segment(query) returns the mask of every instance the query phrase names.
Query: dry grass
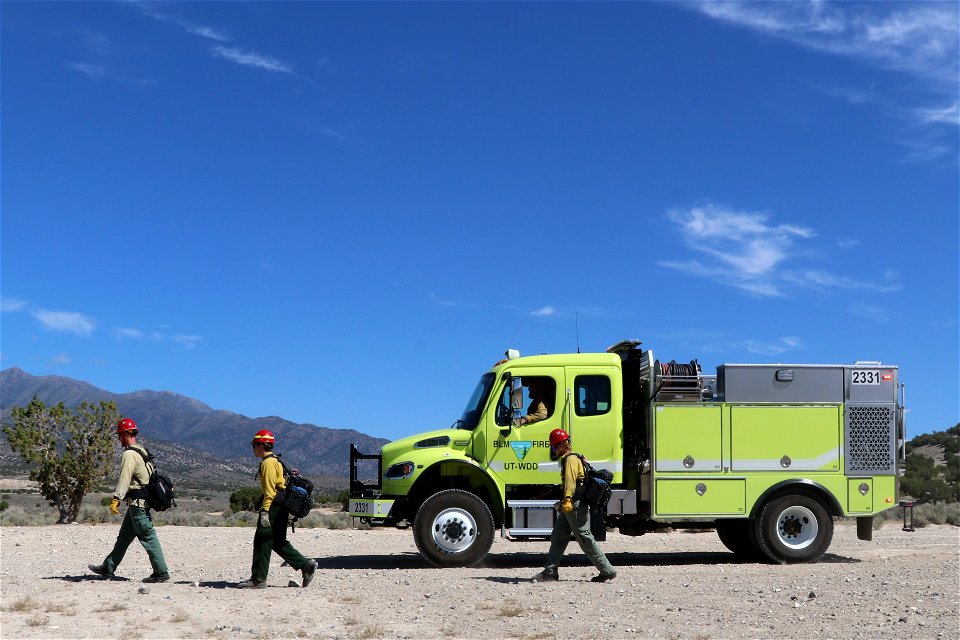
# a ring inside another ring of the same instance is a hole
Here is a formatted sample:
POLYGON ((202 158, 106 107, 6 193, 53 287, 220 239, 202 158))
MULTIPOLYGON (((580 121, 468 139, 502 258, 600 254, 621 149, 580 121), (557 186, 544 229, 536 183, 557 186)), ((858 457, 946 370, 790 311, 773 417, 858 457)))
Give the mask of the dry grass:
POLYGON ((126 611, 129 607, 124 603, 114 603, 98 608, 93 611, 97 612, 115 612, 126 611))
POLYGON ((49 622, 49 617, 37 614, 25 620, 25 624, 30 627, 41 627, 48 626, 49 622))
POLYGON ((189 621, 191 619, 189 615, 185 613, 181 612, 177 612, 170 617, 169 623, 180 623, 189 621))
POLYGON ((385 637, 386 635, 385 631, 380 627, 376 626, 367 626, 354 632, 351 637, 360 640, 371 640, 385 637))
POLYGON ((41 603, 35 600, 30 596, 26 596, 15 601, 12 604, 1 607, 5 611, 17 612, 22 613, 36 610, 42 607, 41 603))

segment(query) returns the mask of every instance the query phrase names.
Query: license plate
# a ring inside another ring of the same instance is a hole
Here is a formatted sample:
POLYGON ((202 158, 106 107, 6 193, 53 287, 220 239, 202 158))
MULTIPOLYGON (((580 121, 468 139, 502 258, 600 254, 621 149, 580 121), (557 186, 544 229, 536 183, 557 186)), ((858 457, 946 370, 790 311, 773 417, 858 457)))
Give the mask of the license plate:
POLYGON ((351 499, 348 504, 348 514, 355 517, 366 517, 383 518, 389 515, 395 500, 365 499, 351 499))
POLYGON ((852 373, 851 384, 858 385, 879 385, 881 382, 881 375, 879 370, 853 370, 852 373))

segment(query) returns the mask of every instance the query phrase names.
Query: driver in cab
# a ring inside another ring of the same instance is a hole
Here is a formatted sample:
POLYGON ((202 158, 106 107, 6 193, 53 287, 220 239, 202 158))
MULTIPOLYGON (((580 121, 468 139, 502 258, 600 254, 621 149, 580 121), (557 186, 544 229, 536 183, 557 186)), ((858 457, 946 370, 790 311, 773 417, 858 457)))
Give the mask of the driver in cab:
POLYGON ((553 409, 555 392, 553 382, 540 379, 533 379, 528 384, 528 394, 530 398, 530 404, 528 410, 527 415, 521 417, 517 426, 521 426, 538 422, 544 420, 551 414, 553 409))

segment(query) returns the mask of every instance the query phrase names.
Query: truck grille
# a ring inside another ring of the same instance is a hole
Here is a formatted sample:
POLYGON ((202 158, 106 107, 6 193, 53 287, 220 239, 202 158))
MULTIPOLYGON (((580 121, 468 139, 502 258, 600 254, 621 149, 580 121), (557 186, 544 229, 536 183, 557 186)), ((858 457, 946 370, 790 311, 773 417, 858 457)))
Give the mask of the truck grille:
POLYGON ((847 404, 845 414, 845 431, 846 473, 850 475, 863 474, 895 474, 895 404, 871 404, 855 405, 847 404))

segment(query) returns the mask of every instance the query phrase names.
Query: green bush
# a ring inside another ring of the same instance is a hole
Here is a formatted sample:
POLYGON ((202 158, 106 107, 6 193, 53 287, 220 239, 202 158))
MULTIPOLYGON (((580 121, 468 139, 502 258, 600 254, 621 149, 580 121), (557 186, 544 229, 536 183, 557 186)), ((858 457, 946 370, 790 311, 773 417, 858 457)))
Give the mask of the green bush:
POLYGON ((4 501, 0 501, 0 512, 4 512, 5 511, 9 508, 9 504, 7 501, 3 500, 4 501))
POLYGON ((251 512, 256 510, 260 502, 261 492, 259 488, 243 488, 233 492, 229 497, 230 507, 233 512, 238 512, 247 511, 251 512))
POLYGON ((100 505, 103 506, 108 507, 111 505, 113 498, 112 496, 108 496, 103 498, 100 500, 100 505))

